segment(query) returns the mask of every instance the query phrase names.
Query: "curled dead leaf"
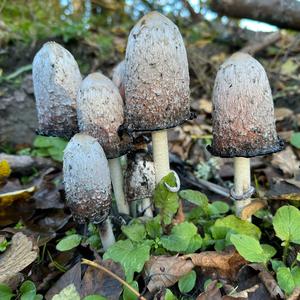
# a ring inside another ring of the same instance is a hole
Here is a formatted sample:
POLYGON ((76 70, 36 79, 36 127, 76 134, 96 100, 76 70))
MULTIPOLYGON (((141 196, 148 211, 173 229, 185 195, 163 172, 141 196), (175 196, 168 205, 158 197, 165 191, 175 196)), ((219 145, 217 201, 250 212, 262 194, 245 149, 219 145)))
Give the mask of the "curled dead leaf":
POLYGON ((289 145, 286 149, 280 152, 276 153, 274 153, 272 157, 273 157, 271 162, 274 167, 278 168, 286 175, 292 176, 298 171, 299 167, 299 162, 296 157, 291 147, 289 145))
POLYGON ((251 203, 244 208, 241 213, 241 218, 242 220, 246 220, 250 218, 253 215, 259 210, 267 206, 267 202, 263 200, 256 199, 256 200, 251 201, 251 203))
POLYGON ((31 198, 35 191, 35 186, 32 186, 32 187, 25 189, 24 189, 17 191, 0 194, 0 207, 6 207, 12 205, 13 202, 18 201, 26 201, 31 198))
POLYGON ((213 269, 217 273, 220 278, 228 278, 233 279, 236 277, 237 273, 241 266, 247 263, 243 257, 241 257, 239 253, 235 251, 227 252, 206 251, 204 252, 192 254, 185 255, 182 257, 186 259, 190 258, 195 266, 201 267, 203 270, 209 269, 213 269))
POLYGON ((193 269, 194 265, 192 261, 178 256, 152 256, 148 262, 146 262, 144 269, 144 277, 146 282, 149 280, 147 287, 151 293, 152 292, 161 288, 169 287, 175 284, 180 278, 188 273, 193 269))

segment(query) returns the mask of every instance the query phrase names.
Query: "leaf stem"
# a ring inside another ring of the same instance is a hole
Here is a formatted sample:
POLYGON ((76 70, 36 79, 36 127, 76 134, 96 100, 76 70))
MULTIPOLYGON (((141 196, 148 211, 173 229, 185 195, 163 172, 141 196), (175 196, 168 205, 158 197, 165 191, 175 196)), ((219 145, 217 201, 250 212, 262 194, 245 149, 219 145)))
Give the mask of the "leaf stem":
POLYGON ((290 242, 288 239, 285 243, 285 245, 283 251, 283 263, 286 265, 288 251, 290 243, 290 242))
POLYGON ((103 271, 118 281, 125 286, 141 300, 148 300, 145 298, 138 292, 133 288, 125 281, 117 275, 113 273, 109 270, 102 266, 92 261, 86 259, 82 259, 82 264, 85 264, 103 271))

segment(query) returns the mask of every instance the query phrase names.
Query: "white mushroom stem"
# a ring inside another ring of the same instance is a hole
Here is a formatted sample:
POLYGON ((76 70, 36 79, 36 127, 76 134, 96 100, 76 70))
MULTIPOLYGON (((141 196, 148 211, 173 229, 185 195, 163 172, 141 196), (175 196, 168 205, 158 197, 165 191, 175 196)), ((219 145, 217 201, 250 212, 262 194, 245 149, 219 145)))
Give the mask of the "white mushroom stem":
POLYGON ((107 218, 104 222, 99 225, 99 233, 101 241, 104 251, 106 251, 109 247, 115 243, 115 236, 114 236, 111 222, 109 218, 107 218))
POLYGON ((142 209, 144 212, 144 216, 148 217, 153 218, 153 212, 151 208, 151 202, 150 198, 144 198, 142 201, 142 209))
POLYGON ((129 214, 129 207, 127 202, 126 201, 124 191, 123 176, 120 158, 115 158, 113 159, 109 159, 108 161, 111 177, 112 184, 117 206, 119 213, 128 214, 129 214))
MULTIPOLYGON (((251 183, 251 177, 250 158, 239 157, 235 157, 234 160, 234 189, 235 193, 237 196, 241 196, 250 189, 251 183)), ((237 200, 236 203, 236 214, 237 216, 241 216, 242 211, 247 205, 251 203, 251 199, 249 198, 250 199, 241 200, 237 200)))
POLYGON ((152 132, 153 157, 154 162, 155 174, 156 184, 158 184, 163 177, 167 175, 170 171, 169 158, 168 145, 167 130, 159 130, 161 131, 156 131, 152 132))

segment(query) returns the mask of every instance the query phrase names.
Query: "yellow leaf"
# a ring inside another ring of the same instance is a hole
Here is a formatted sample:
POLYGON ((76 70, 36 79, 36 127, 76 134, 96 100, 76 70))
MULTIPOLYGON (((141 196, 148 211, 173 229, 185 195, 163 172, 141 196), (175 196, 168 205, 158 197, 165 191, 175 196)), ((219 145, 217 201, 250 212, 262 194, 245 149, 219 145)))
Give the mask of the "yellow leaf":
POLYGON ((288 59, 281 67, 281 73, 285 75, 291 75, 297 70, 298 66, 292 59, 288 59))
POLYGON ((35 186, 32 186, 32 187, 25 189, 17 191, 0 194, 0 207, 5 207, 9 206, 14 202, 18 200, 23 201, 25 201, 31 198, 36 189, 35 186))
POLYGON ((8 178, 11 173, 11 169, 9 164, 7 160, 4 160, 0 161, 0 182, 2 178, 8 178))

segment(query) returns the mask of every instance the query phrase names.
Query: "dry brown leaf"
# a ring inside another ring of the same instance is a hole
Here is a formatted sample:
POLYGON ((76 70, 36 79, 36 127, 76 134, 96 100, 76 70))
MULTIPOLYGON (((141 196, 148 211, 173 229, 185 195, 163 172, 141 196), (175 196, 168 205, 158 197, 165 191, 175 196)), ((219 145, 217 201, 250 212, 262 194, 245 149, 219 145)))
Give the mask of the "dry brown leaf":
POLYGON ((199 102, 199 108, 200 110, 210 114, 212 113, 212 102, 208 100, 203 98, 204 99, 200 99, 199 102))
POLYGON ((287 118, 290 118, 294 114, 292 110, 288 108, 284 107, 280 107, 282 108, 275 108, 274 114, 275 116, 276 121, 281 121, 287 118))
POLYGON ((217 286, 218 281, 216 280, 214 280, 208 285, 207 290, 199 295, 196 299, 197 300, 222 300, 222 296, 220 290, 217 286))
POLYGON ((279 298, 282 299, 284 298, 284 294, 278 285, 276 281, 272 275, 267 271, 262 270, 258 275, 264 285, 270 294, 272 298, 277 299, 279 298))
POLYGON ((244 208, 241 213, 241 218, 242 220, 246 220, 248 219, 253 215, 259 210, 263 208, 268 205, 267 204, 266 201, 257 199, 257 200, 250 201, 252 202, 244 208))
POLYGON ((152 292, 161 288, 169 287, 175 284, 180 278, 188 273, 193 269, 194 265, 192 261, 188 259, 187 261, 184 257, 174 256, 152 256, 148 262, 147 261, 144 268, 145 276, 145 281, 149 280, 147 287, 151 293, 152 292))
POLYGON ((180 199, 179 203, 179 207, 176 215, 172 222, 173 224, 174 225, 182 223, 185 221, 185 214, 184 214, 182 201, 180 199))
POLYGON ((300 288, 295 288, 292 294, 293 295, 288 296, 290 297, 286 299, 288 300, 299 300, 300 298, 300 288))
POLYGON ((18 201, 26 201, 31 198, 35 191, 35 186, 32 186, 32 187, 25 189, 17 191, 0 194, 0 207, 5 207, 10 206, 13 202, 18 201))
POLYGON ((200 253, 184 255, 183 258, 187 259, 187 257, 191 259, 195 266, 201 267, 203 270, 208 269, 213 269, 220 276, 218 277, 234 279, 237 273, 241 266, 247 263, 244 258, 241 257, 237 251, 226 252, 206 251, 200 253))
POLYGON ((38 252, 38 248, 35 247, 31 239, 22 233, 20 232, 15 234, 12 238, 11 244, 9 248, 0 256, 0 283, 3 283, 9 285, 14 281, 16 277, 18 277, 20 272, 33 262, 37 257, 38 252))
POLYGON ((271 162, 273 166, 277 167, 278 168, 286 175, 293 176, 295 173, 299 168, 299 162, 296 157, 291 147, 289 145, 286 149, 280 152, 273 154, 273 157, 271 162))

